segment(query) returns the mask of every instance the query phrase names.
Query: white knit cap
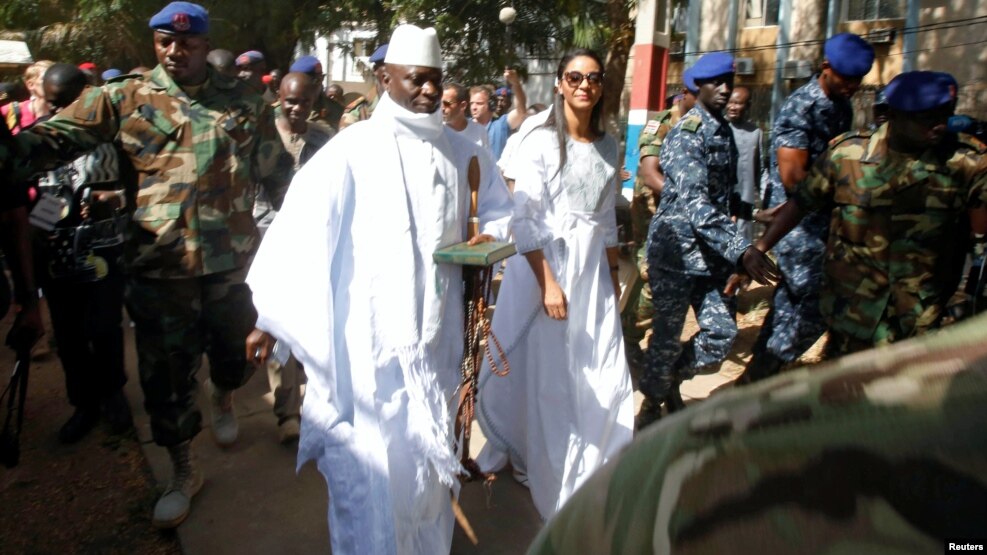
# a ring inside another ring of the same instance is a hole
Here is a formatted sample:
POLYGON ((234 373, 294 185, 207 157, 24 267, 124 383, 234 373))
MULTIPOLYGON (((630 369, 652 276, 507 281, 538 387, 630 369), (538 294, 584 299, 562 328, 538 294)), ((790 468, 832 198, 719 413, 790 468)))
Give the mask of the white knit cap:
POLYGON ((391 64, 439 68, 443 67, 439 43, 435 29, 431 27, 424 29, 408 24, 402 24, 395 29, 388 44, 388 48, 384 63, 391 64))

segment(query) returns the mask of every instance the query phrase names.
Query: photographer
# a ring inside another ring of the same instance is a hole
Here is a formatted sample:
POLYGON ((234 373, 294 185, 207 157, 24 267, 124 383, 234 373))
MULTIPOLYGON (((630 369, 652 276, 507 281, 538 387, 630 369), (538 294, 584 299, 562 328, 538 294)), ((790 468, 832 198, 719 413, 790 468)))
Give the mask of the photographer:
MULTIPOLYGON (((120 211, 124 203, 119 178, 119 160, 112 145, 104 144, 72 162, 42 175, 38 182, 38 202, 31 214, 35 260, 35 274, 47 300, 60 360, 65 373, 68 398, 76 411, 58 432, 61 443, 74 443, 83 438, 99 421, 101 409, 113 433, 124 433, 132 426, 131 412, 121 389, 126 381, 124 369, 122 315, 124 282, 120 267, 124 219, 120 211)), ((43 85, 46 98, 56 113, 73 102, 87 85, 85 73, 71 64, 55 64, 44 74, 43 85)))

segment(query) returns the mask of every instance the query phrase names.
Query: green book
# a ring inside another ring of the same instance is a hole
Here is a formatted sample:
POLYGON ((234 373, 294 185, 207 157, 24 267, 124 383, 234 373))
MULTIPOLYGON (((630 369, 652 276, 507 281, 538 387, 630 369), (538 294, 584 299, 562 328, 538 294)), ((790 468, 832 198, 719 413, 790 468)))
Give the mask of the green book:
POLYGON ((513 243, 495 242, 481 243, 470 247, 467 242, 463 242, 442 248, 433 253, 433 259, 436 263, 475 266, 489 266, 516 253, 516 248, 513 243))

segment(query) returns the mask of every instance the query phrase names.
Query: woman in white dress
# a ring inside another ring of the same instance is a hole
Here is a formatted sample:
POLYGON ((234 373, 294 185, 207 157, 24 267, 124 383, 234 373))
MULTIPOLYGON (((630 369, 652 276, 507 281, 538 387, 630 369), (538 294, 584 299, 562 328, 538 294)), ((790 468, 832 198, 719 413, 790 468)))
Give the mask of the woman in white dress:
POLYGON ((494 375, 486 365, 480 379, 478 419, 488 441, 477 460, 484 471, 497 471, 510 462, 517 478, 528 486, 539 513, 546 519, 558 510, 582 482, 632 439, 633 419, 632 388, 624 353, 618 307, 619 289, 615 200, 619 184, 618 145, 614 138, 604 133, 601 124, 603 65, 594 52, 579 49, 563 57, 558 69, 558 91, 549 120, 524 138, 515 155, 515 212, 512 227, 519 254, 508 261, 493 320, 493 331, 507 354, 511 372, 505 377, 494 375))

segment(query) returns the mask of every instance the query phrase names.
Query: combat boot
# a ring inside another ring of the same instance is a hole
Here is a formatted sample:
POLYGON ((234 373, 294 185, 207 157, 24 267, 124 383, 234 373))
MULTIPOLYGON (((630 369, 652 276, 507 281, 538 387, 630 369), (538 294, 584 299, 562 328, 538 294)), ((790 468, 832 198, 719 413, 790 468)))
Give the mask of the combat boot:
POLYGON ((768 351, 764 351, 753 356, 752 359, 745 369, 744 373, 735 382, 739 385, 746 385, 777 375, 780 371, 785 362, 768 351))
POLYGON ((649 397, 645 397, 640 409, 635 418, 635 431, 640 432, 661 418, 662 404, 661 399, 653 399, 649 397))
POLYGON ((228 447, 234 444, 238 437, 238 423, 233 403, 233 391, 220 389, 210 381, 208 385, 210 401, 212 429, 214 438, 217 444, 222 447, 228 447))
POLYGON ((200 470, 196 467, 191 449, 191 441, 186 441, 167 448, 173 465, 173 476, 164 492, 155 505, 153 514, 152 523, 158 529, 170 529, 178 526, 186 519, 190 511, 191 498, 203 487, 204 477, 200 470))

